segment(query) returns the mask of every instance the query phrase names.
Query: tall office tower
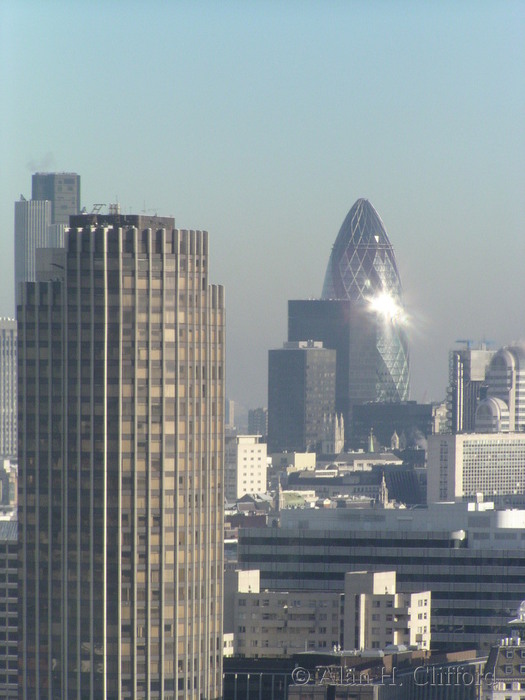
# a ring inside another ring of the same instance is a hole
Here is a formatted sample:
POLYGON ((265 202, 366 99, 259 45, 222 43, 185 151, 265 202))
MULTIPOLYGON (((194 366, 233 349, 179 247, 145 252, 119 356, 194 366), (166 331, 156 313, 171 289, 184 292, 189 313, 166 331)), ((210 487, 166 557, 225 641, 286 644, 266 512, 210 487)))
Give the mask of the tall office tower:
POLYGON ((447 392, 447 430, 452 433, 472 432, 475 427, 475 414, 480 400, 486 397, 487 388, 486 377, 487 368, 495 352, 487 349, 485 343, 480 343, 479 347, 471 348, 470 341, 466 341, 467 347, 450 351, 449 356, 449 384, 447 392))
POLYGON ((22 195, 20 201, 15 202, 15 296, 17 304, 19 303, 19 286, 22 281, 36 281, 36 252, 38 248, 50 247, 49 234, 49 227, 51 223, 51 203, 47 201, 40 201, 26 200, 22 195))
POLYGON ((222 670, 223 474, 223 407, 224 327, 223 288, 208 285, 208 233, 175 229, 173 218, 111 215, 72 216, 65 248, 56 250, 48 281, 24 284, 18 314, 19 352, 19 634, 20 699, 27 700, 140 700, 220 699, 222 670))
POLYGON ((0 319, 0 458, 16 459, 17 454, 17 325, 14 319, 0 319))
POLYGON ((320 450, 326 432, 326 418, 333 415, 335 411, 335 351, 324 348, 321 342, 302 341, 285 343, 284 349, 269 350, 268 405, 268 452, 295 451, 303 452, 320 450))
POLYGON ((68 225, 70 215, 80 214, 80 177, 77 173, 35 173, 32 177, 32 200, 47 200, 51 202, 52 209, 51 214, 52 219, 50 223, 68 225))
POLYGON ((409 399, 409 363, 408 342, 405 325, 406 317, 403 304, 401 283, 393 249, 382 221, 372 205, 366 199, 358 199, 350 210, 341 227, 331 252, 325 277, 322 294, 322 299, 348 299, 358 309, 355 326, 351 319, 350 334, 356 336, 352 342, 359 343, 367 354, 366 363, 354 364, 354 360, 350 358, 350 403, 360 403, 364 400, 377 401, 403 401, 409 399))

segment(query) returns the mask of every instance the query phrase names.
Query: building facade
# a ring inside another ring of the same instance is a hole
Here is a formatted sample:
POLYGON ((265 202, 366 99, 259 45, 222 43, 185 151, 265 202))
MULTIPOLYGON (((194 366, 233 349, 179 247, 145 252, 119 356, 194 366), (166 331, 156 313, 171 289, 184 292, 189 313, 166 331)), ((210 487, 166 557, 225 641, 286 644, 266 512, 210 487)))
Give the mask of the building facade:
POLYGON ((430 436, 428 440, 427 499, 429 503, 442 501, 475 500, 479 493, 487 499, 505 503, 525 503, 525 433, 471 433, 469 434, 447 434, 430 436))
POLYGON ((433 504, 427 508, 405 509, 353 509, 349 508, 319 509, 290 509, 281 511, 281 528, 249 529, 240 531, 238 551, 239 567, 260 569, 261 588, 272 590, 327 590, 343 592, 345 573, 365 569, 372 571, 395 570, 398 588, 407 593, 431 590, 431 635, 433 648, 455 650, 478 648, 485 652, 505 634, 509 617, 523 598, 523 582, 525 575, 525 510, 491 510, 488 503, 433 504))
POLYGON ((19 451, 19 679, 21 700, 217 699, 221 697, 222 658, 224 315, 222 287, 208 285, 208 233, 175 229, 173 218, 87 215, 72 218, 64 250, 57 250, 49 280, 24 285, 18 313, 19 451))
POLYGON ((333 415, 335 410, 336 353, 322 346, 321 342, 303 341, 286 343, 283 349, 269 350, 268 395, 268 448, 270 452, 292 451, 309 452, 319 450, 326 433, 325 423, 327 417, 333 415))
POLYGON ((354 343, 371 350, 367 356, 367 363, 363 369, 352 365, 356 358, 350 360, 350 387, 360 401, 406 401, 409 397, 409 364, 408 341, 405 328, 405 316, 401 283, 393 249, 381 218, 367 199, 358 199, 347 214, 333 246, 326 271, 322 294, 322 299, 348 299, 355 307, 357 324, 350 333, 354 336, 354 343))
POLYGON ((17 305, 19 301, 19 287, 22 282, 36 280, 36 249, 50 247, 49 230, 51 223, 51 203, 47 201, 29 201, 22 197, 19 202, 15 202, 15 294, 17 305))
POLYGON ((396 571, 371 572, 363 571, 345 573, 344 586, 344 649, 383 649, 391 645, 404 645, 429 650, 431 639, 431 595, 430 591, 409 594, 398 592, 396 586, 396 571))
POLYGON ((476 412, 479 402, 486 397, 487 388, 486 377, 487 368, 495 352, 487 349, 484 343, 474 349, 470 345, 470 341, 466 341, 467 347, 450 351, 449 356, 449 383, 447 391, 447 424, 448 432, 456 433, 473 432, 475 428, 475 420, 476 412))
POLYGON ((246 494, 262 494, 267 492, 267 447, 265 443, 260 442, 260 435, 242 435, 226 438, 225 447, 225 464, 224 471, 225 497, 228 502, 234 502, 246 494))
POLYGON ((385 402, 371 402, 355 406, 353 426, 355 438, 364 444, 372 429, 374 436, 378 439, 381 446, 386 447, 391 445, 392 437, 395 433, 401 438, 405 447, 417 445, 433 432, 433 404, 419 404, 415 401, 393 403, 385 402))
POLYGON ((303 590, 288 591, 262 590, 252 585, 249 590, 243 580, 236 593, 233 611, 234 653, 238 656, 256 658, 277 658, 308 651, 327 652, 342 648, 346 650, 383 649, 390 645, 409 645, 421 649, 430 649, 430 593, 401 594, 397 591, 395 572, 358 572, 345 574, 344 592, 303 590))
POLYGON ((17 325, 14 319, 0 319, 0 459, 16 459, 17 453, 17 325))
POLYGON ((6 700, 14 700, 18 698, 18 677, 17 673, 18 665, 18 628, 17 600, 18 588, 18 562, 17 523, 15 519, 0 520, 0 697, 6 700))
POLYGON ((257 434, 262 436, 263 440, 266 440, 268 432, 268 408, 259 407, 261 408, 251 409, 248 412, 248 434, 257 434))
POLYGON ((502 348, 494 354, 487 369, 487 398, 478 405, 476 414, 475 429, 480 432, 490 429, 494 432, 502 431, 525 432, 525 345, 514 345, 502 348))
POLYGON ((69 217, 80 213, 81 202, 80 177, 77 173, 64 173, 35 173, 32 177, 32 200, 46 200, 51 202, 51 223, 67 226, 69 223, 69 217))

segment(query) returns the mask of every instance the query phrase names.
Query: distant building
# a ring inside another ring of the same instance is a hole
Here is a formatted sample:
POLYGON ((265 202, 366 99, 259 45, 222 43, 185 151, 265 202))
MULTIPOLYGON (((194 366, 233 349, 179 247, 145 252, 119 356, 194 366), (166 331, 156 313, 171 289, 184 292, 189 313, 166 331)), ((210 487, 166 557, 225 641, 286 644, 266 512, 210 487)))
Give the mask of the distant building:
POLYGON ((475 500, 478 493, 482 494, 486 499, 498 502, 520 504, 525 503, 525 433, 473 433, 469 434, 447 434, 432 436, 428 439, 427 502, 467 500, 475 500))
POLYGON ((262 494, 267 492, 267 445, 260 441, 260 435, 239 435, 234 437, 227 437, 225 443, 225 471, 224 475, 225 487, 225 497, 228 502, 234 502, 246 494, 262 494))
POLYGON ((8 459, 0 460, 0 512, 5 515, 13 510, 17 505, 18 473, 17 464, 8 459))
POLYGON ((525 696, 525 600, 518 607, 517 617, 509 622, 510 635, 501 639, 499 645, 493 647, 489 654, 482 679, 480 699, 485 700, 522 700, 525 696))
POLYGON ((235 606, 237 602, 237 597, 239 593, 248 593, 250 592, 259 593, 260 589, 260 578, 258 570, 244 570, 226 568, 224 575, 224 617, 223 628, 225 634, 235 633, 235 624, 234 620, 235 612, 235 606))
POLYGON ((432 434, 436 434, 440 433, 449 432, 448 427, 448 413, 446 400, 440 403, 432 403, 432 434))
POLYGON ((321 445, 321 453, 327 455, 336 455, 343 451, 345 442, 344 429, 344 418, 342 414, 330 414, 324 416, 324 422, 323 439, 321 445))
POLYGON ((341 593, 305 591, 292 593, 285 591, 265 591, 241 592, 235 596, 234 621, 234 647, 236 655, 255 658, 284 657, 300 651, 317 650, 330 650, 341 643, 341 593))
POLYGON ((424 443, 426 437, 433 433, 433 404, 420 404, 415 401, 397 402, 370 402, 355 406, 353 414, 353 437, 357 443, 365 444, 372 429, 382 447, 390 446, 394 431, 399 438, 403 437, 404 444, 408 447, 424 443))
POLYGON ((18 389, 17 378, 17 322, 12 319, 0 319, 0 460, 6 458, 16 460, 18 447, 17 442, 17 393, 18 389))
POLYGON ((316 453, 296 452, 280 452, 271 454, 272 465, 272 469, 289 473, 296 471, 311 470, 315 470, 316 466, 316 453))
POLYGON ((32 177, 32 200, 39 201, 48 200, 51 204, 51 224, 69 225, 69 217, 80 213, 81 202, 80 181, 80 176, 75 173, 65 173, 35 173, 32 177))
POLYGON ((512 432, 525 431, 525 344, 503 347, 496 353, 492 357, 486 373, 487 392, 486 399, 479 404, 476 413, 475 426, 476 432, 499 432, 508 431, 512 432))
POLYGON ((235 429, 235 401, 231 399, 225 399, 225 427, 231 430, 235 429))
POLYGON ((392 644, 397 645, 414 646, 421 649, 430 649, 431 635, 431 591, 408 594, 396 592, 396 571, 380 572, 372 572, 362 571, 345 573, 344 588, 344 649, 383 649, 392 644))
POLYGON ((26 281, 36 281, 36 252, 38 248, 54 247, 50 239, 51 211, 51 203, 47 201, 29 201, 22 197, 15 205, 15 294, 17 305, 19 301, 19 284, 26 281))
POLYGON ((485 652, 505 634, 509 610, 516 609, 523 597, 523 582, 525 578, 525 510, 496 510, 490 503, 449 503, 431 505, 427 508, 402 509, 362 508, 284 509, 280 515, 280 528, 250 529, 240 530, 238 547, 239 567, 260 569, 261 589, 295 591, 343 591, 345 573, 365 569, 372 571, 396 570, 397 587, 404 592, 432 591, 432 647, 441 650, 478 649, 485 652))
POLYGON ((404 594, 397 592, 395 571, 385 572, 362 572, 350 573, 345 576, 344 592, 306 591, 261 590, 252 585, 248 591, 246 580, 239 580, 239 589, 234 598, 234 649, 236 655, 255 658, 277 658, 304 651, 331 651, 335 648, 354 649, 382 649, 393 644, 412 646, 421 649, 430 649, 430 593, 404 594))
POLYGON ((269 350, 268 397, 268 448, 270 452, 293 451, 320 451, 325 434, 325 419, 335 413, 336 352, 323 347, 322 342, 304 341, 285 343, 283 349, 269 350))
POLYGON ((478 404, 486 395, 487 389, 486 374, 488 366, 495 353, 482 343, 477 347, 471 347, 470 341, 466 341, 466 348, 452 350, 449 354, 449 383, 447 393, 447 424, 448 432, 456 433, 473 432, 475 425, 475 417, 478 404))
POLYGON ((267 439, 268 431, 268 408, 257 408, 248 410, 248 434, 257 434, 262 436, 263 440, 267 439))
POLYGON ((347 214, 333 246, 326 271, 322 294, 323 300, 348 299, 361 312, 359 325, 351 328, 350 348, 368 350, 365 358, 354 351, 349 357, 350 395, 352 403, 368 401, 406 401, 409 397, 409 364, 408 341, 404 324, 405 318, 401 283, 394 252, 383 223, 377 212, 367 199, 358 199, 347 214))
POLYGON ((18 567, 18 560, 17 523, 15 519, 0 520, 0 579, 1 583, 0 592, 0 698, 7 700, 15 700, 19 699, 18 690, 18 567))

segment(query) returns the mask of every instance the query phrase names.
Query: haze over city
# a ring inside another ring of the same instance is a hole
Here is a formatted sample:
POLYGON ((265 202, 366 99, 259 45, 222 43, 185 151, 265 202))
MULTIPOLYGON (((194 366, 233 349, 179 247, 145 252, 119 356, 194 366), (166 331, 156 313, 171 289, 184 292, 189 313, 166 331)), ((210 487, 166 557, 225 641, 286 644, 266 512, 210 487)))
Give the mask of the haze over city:
POLYGON ((89 212, 95 203, 119 202, 123 212, 175 215, 177 227, 209 230, 212 255, 211 280, 226 285, 228 396, 249 406, 266 405, 267 353, 286 339, 287 300, 320 296, 330 250, 348 210, 360 196, 370 200, 381 216, 395 251, 411 323, 412 398, 425 401, 444 399, 447 376, 447 353, 457 339, 490 340, 497 346, 525 337, 524 282, 525 92, 525 5, 521 2, 414 3, 410 2, 285 2, 70 3, 4 1, 0 7, 2 119, 0 316, 14 315, 13 242, 13 204, 21 195, 30 196, 31 174, 37 171, 74 171, 82 176, 82 204, 89 212))

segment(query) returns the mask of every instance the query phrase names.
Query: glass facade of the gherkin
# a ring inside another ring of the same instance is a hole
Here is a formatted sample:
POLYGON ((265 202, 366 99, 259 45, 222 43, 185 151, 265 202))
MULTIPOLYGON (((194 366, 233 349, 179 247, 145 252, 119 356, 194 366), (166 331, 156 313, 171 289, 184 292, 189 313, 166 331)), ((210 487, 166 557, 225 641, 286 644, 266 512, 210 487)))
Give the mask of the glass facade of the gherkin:
POLYGON ((394 402, 407 400, 409 396, 409 357, 401 283, 393 249, 382 221, 372 205, 366 199, 358 199, 344 220, 332 250, 325 277, 322 295, 322 299, 346 299, 352 302, 356 322, 350 323, 350 333, 349 384, 351 393, 350 404, 378 401, 394 402))

